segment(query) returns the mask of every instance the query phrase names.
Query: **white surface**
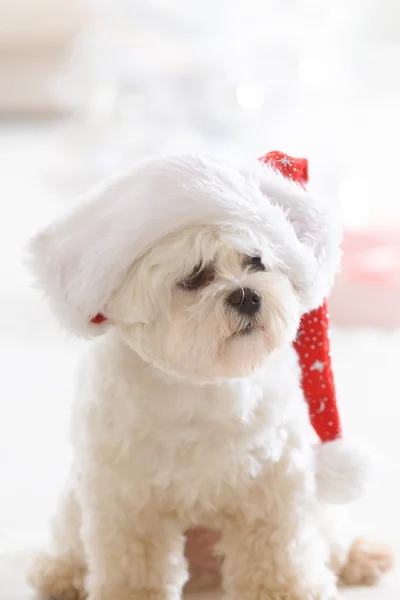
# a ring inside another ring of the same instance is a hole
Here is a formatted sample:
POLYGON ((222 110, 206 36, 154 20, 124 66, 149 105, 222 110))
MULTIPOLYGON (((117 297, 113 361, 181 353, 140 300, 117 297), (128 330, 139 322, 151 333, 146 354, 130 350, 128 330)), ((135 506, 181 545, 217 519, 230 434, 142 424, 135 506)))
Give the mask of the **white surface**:
MULTIPOLYGON (((0 133, 0 154, 2 158, 2 174, 0 182, 0 197, 3 203, 3 213, 0 225, 0 268, 2 285, 0 299, 0 365, 2 388, 0 399, 0 600, 25 600, 30 597, 23 585, 23 561, 19 554, 45 537, 47 520, 55 504, 57 492, 65 477, 70 455, 66 440, 70 400, 72 396, 74 367, 84 344, 64 337, 58 330, 38 294, 29 288, 28 279, 21 266, 21 245, 38 225, 47 221, 66 201, 62 187, 51 189, 44 175, 54 152, 53 139, 59 132, 58 126, 39 126, 3 129, 0 133)), ((366 500, 353 508, 354 518, 363 530, 391 542, 400 550, 400 488, 398 458, 400 449, 400 406, 398 388, 400 337, 398 333, 334 330, 333 335, 333 355, 338 388, 345 428, 351 436, 361 438, 382 455, 382 469, 379 483, 366 500)), ((400 588, 400 577, 394 573, 379 589, 344 592, 346 598, 398 600, 400 588)))

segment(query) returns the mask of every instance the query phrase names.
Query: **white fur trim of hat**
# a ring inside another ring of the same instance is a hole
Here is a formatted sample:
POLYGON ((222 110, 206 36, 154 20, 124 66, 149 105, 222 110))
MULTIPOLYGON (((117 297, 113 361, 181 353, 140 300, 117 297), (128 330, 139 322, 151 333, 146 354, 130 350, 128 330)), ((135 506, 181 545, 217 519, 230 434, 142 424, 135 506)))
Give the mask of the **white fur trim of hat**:
POLYGON ((97 187, 68 213, 34 237, 30 245, 30 266, 62 326, 79 336, 90 337, 103 333, 110 325, 109 321, 93 323, 91 319, 98 314, 107 314, 107 301, 122 282, 131 264, 164 236, 190 226, 237 223, 261 231, 278 252, 298 293, 304 312, 318 306, 328 292, 340 261, 339 245, 341 233, 336 210, 329 203, 296 185, 268 166, 256 161, 241 165, 206 156, 192 154, 178 157, 153 157, 135 164, 130 171, 97 187))

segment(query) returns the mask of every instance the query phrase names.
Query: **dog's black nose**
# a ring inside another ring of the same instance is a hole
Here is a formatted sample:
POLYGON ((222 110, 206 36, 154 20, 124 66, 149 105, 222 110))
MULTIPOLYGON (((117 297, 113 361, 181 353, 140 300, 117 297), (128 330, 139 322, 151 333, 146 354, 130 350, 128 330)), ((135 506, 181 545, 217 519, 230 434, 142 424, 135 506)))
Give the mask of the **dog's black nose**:
POLYGON ((237 310, 242 314, 250 316, 254 315, 261 307, 261 298, 257 291, 253 289, 249 288, 239 288, 232 293, 228 298, 228 304, 233 307, 237 310))

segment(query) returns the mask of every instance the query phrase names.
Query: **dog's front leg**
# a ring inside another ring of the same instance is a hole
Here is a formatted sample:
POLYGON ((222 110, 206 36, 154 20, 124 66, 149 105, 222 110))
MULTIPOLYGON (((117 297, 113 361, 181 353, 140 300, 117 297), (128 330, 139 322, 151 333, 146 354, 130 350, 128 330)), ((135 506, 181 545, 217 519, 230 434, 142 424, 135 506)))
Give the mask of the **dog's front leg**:
POLYGON ((151 513, 148 506, 139 510, 128 498, 122 499, 113 481, 112 487, 104 482, 96 498, 83 495, 83 520, 82 535, 88 563, 88 573, 87 584, 88 600, 180 600, 183 585, 188 577, 184 555, 184 539, 179 523, 151 513))
POLYGON ((327 549, 324 541, 319 535, 315 521, 314 506, 305 493, 305 485, 300 473, 285 476, 286 484, 279 489, 283 482, 276 478, 265 478, 244 500, 241 510, 227 519, 224 525, 220 548, 225 557, 223 565, 223 581, 228 600, 337 600, 337 593, 335 577, 327 567, 327 549))

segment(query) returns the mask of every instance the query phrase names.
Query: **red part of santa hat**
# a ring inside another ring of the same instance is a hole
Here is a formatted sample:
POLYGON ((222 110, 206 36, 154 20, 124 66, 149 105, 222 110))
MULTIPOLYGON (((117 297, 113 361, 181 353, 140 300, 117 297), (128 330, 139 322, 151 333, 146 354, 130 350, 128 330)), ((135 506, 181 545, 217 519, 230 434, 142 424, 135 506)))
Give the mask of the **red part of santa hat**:
MULTIPOLYGON (((303 316, 294 346, 298 354, 302 373, 302 385, 305 398, 308 404, 311 423, 322 442, 336 440, 341 434, 341 428, 336 399, 335 385, 331 366, 328 313, 326 299, 322 306, 310 312, 303 316)), ((304 187, 308 182, 308 161, 304 158, 295 158, 278 151, 272 151, 261 157, 260 161, 281 173, 284 177, 293 181, 304 187)))
POLYGON ((303 392, 308 405, 311 423, 322 442, 335 440, 341 436, 341 426, 337 404, 334 380, 331 364, 331 359, 329 333, 329 324, 326 299, 322 306, 304 315, 302 319, 294 346, 298 354, 301 368, 303 392))
POLYGON ((308 183, 308 160, 304 158, 295 158, 283 153, 279 151, 272 151, 262 156, 259 160, 263 163, 266 164, 280 173, 287 179, 291 180, 299 184, 303 187, 308 183))

